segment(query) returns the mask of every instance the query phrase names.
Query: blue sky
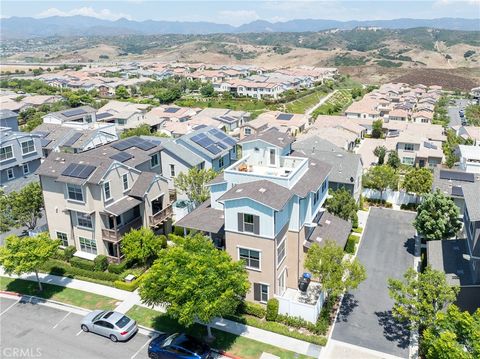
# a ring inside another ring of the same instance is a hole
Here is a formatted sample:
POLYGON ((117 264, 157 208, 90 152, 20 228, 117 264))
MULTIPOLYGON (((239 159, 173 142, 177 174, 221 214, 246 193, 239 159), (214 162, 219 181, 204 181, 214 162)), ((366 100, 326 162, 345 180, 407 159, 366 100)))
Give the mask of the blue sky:
POLYGON ((339 0, 321 1, 310 0, 306 1, 297 0, 281 1, 235 1, 231 0, 213 1, 161 1, 145 0, 75 1, 71 0, 55 1, 26 1, 22 0, 8 1, 2 1, 1 10, 1 17, 21 16, 44 17, 56 15, 62 16, 81 15, 93 16, 104 19, 113 20, 123 17, 134 20, 145 20, 150 19, 159 20, 206 21, 238 25, 260 19, 271 21, 282 21, 307 18, 345 20, 389 19, 405 17, 416 18, 458 17, 473 18, 480 18, 480 0, 468 0, 464 1, 450 0, 442 0, 396 1, 392 0, 376 1, 343 1, 339 0))

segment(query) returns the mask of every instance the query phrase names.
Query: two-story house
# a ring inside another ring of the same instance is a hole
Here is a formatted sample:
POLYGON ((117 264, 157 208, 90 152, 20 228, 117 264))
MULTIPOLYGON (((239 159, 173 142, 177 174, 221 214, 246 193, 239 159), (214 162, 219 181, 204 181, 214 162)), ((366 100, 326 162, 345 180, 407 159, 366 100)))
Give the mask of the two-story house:
POLYGON ((123 256, 120 249, 120 243, 124 234, 133 228, 150 227, 165 233, 169 233, 172 213, 167 181, 161 174, 160 152, 161 146, 137 137, 133 137, 78 154, 60 153, 49 156, 42 164, 37 172, 40 177, 44 197, 46 217, 51 237, 60 239, 63 246, 73 245, 78 249, 75 255, 92 260, 97 254, 106 254, 111 261, 119 262, 123 256))
POLYGON ((465 207, 463 219, 466 235, 467 247, 470 258, 470 266, 473 277, 473 281, 478 284, 480 281, 480 200, 479 202, 480 194, 480 181, 475 182, 463 185, 462 189, 465 201, 465 207))
POLYGON ((343 230, 334 231, 326 237, 317 230, 327 228, 332 221, 322 219, 326 213, 322 208, 328 192, 328 177, 332 167, 324 162, 309 158, 290 155, 292 138, 275 130, 271 130, 245 138, 240 142, 243 157, 225 169, 223 173, 210 183, 210 199, 174 225, 200 231, 210 236, 217 246, 227 251, 233 259, 245 261, 252 287, 246 299, 265 303, 270 297, 279 299, 281 313, 301 316, 308 320, 315 321, 323 302, 323 295, 319 283, 312 283, 306 294, 297 289, 299 277, 305 272, 304 260, 309 247, 314 243, 320 243, 341 233, 346 237, 352 226, 346 221, 340 224, 343 230), (308 308, 303 314, 298 308, 303 305, 303 309, 308 308))
POLYGON ((34 179, 33 175, 41 163, 42 152, 42 148, 39 137, 29 133, 13 131, 10 128, 0 127, 0 184, 6 192, 20 189, 24 185, 34 179))
POLYGON ((50 113, 42 117, 44 123, 53 124, 62 124, 66 122, 81 123, 91 123, 96 122, 96 110, 89 106, 81 106, 81 107, 50 113))
POLYGON ((237 158, 236 149, 237 140, 221 131, 211 126, 197 126, 202 127, 196 130, 179 137, 175 142, 183 146, 205 161, 205 168, 207 169, 211 168, 216 171, 219 171, 229 166, 237 158))
POLYGON ((459 145, 457 150, 460 160, 460 166, 463 170, 474 173, 480 173, 480 146, 466 145, 459 145))
POLYGON ((9 110, 2 109, 1 111, 0 109, 0 127, 9 128, 14 131, 18 131, 19 130, 18 125, 18 117, 17 113, 14 112, 9 110))

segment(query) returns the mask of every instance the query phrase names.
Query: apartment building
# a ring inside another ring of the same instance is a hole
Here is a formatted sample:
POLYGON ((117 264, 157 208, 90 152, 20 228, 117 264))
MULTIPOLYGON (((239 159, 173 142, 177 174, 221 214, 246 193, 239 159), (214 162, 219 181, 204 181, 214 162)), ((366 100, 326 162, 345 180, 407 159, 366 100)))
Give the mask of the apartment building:
POLYGON ((277 298, 280 303, 280 313, 301 316, 307 320, 315 321, 324 300, 324 296, 318 283, 311 283, 307 293, 298 290, 298 280, 304 271, 304 259, 309 247, 314 243, 324 244, 324 239, 333 239, 338 236, 348 237, 351 227, 350 223, 337 221, 335 216, 331 221, 322 206, 327 196, 331 165, 314 159, 289 155, 292 138, 273 129, 257 135, 253 135, 241 141, 242 158, 234 163, 209 184, 211 196, 209 200, 174 225, 201 231, 210 236, 217 246, 227 251, 233 259, 245 261, 252 288, 246 299, 264 303, 270 298, 277 298), (337 228, 325 236, 326 232, 333 227, 337 228))
POLYGON ((162 171, 160 159, 161 146, 139 137, 133 137, 78 154, 60 153, 49 156, 37 170, 42 185, 47 223, 51 237, 60 239, 63 246, 72 245, 77 248, 76 256, 92 260, 98 254, 107 255, 110 261, 119 262, 123 257, 120 246, 123 235, 133 228, 149 227, 167 234, 170 230, 172 212, 168 188, 168 180, 161 175, 162 171))

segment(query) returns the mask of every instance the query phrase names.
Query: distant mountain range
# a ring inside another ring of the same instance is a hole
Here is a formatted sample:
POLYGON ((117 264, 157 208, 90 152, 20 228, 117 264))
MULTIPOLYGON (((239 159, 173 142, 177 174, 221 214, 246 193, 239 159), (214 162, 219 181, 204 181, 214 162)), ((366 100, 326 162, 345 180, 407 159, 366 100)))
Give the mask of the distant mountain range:
POLYGON ((0 19, 1 34, 3 39, 14 39, 37 38, 55 36, 95 36, 138 35, 177 34, 245 33, 284 32, 307 32, 334 29, 350 30, 359 27, 378 27, 390 29, 402 29, 424 27, 452 30, 479 31, 479 19, 452 18, 424 19, 413 19, 409 18, 388 20, 344 21, 313 19, 305 19, 271 23, 263 20, 259 20, 236 27, 230 25, 205 22, 159 21, 154 20, 138 21, 132 21, 123 18, 115 21, 102 20, 97 18, 82 16, 74 16, 64 17, 55 16, 44 18, 18 17, 4 18, 0 19))

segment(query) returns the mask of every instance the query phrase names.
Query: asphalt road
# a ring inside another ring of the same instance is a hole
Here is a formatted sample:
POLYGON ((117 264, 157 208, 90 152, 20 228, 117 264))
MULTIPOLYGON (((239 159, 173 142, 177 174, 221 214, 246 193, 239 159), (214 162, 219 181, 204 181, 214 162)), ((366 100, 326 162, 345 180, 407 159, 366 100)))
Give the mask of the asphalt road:
POLYGON ((334 330, 332 338, 336 340, 393 355, 408 358, 409 331, 394 321, 391 315, 391 310, 393 303, 388 294, 387 279, 391 277, 396 278, 401 278, 404 272, 413 265, 414 237, 415 232, 412 224, 415 214, 411 213, 386 209, 372 208, 367 223, 357 258, 366 267, 367 279, 360 284, 358 288, 345 295, 334 330))
POLYGON ((53 359, 60 358, 64 359, 129 358, 127 359, 147 358, 147 348, 150 337, 138 333, 127 342, 113 343, 107 338, 91 333, 85 333, 81 331, 80 326, 82 316, 66 311, 41 305, 24 302, 2 297, 0 301, 0 358, 40 358, 53 359))
POLYGON ((451 106, 448 106, 448 113, 450 120, 449 125, 450 127, 457 126, 461 126, 461 121, 462 123, 459 113, 460 109, 465 109, 465 108, 468 104, 469 101, 465 99, 458 99, 460 100, 456 100, 455 105, 451 106))

